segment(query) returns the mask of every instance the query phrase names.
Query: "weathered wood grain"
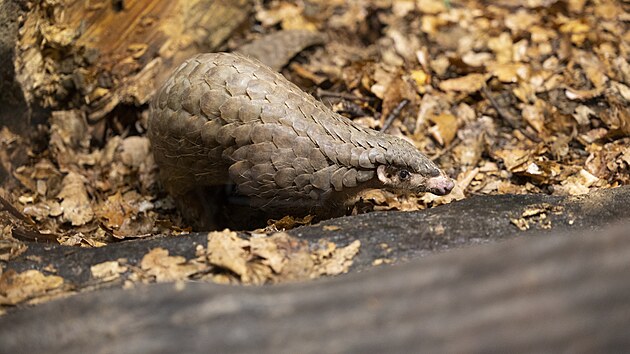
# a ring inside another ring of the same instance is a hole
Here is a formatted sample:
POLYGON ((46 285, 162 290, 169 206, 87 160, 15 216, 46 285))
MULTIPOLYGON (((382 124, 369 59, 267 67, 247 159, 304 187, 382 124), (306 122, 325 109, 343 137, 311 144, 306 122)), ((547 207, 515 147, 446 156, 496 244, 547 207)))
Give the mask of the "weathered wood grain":
POLYGON ((158 86, 183 59, 201 51, 216 51, 248 17, 254 3, 248 0, 229 1, 215 0, 171 1, 167 0, 109 1, 74 1, 52 2, 45 1, 29 2, 18 0, 6 0, 0 4, 2 11, 0 18, 7 26, 1 26, 0 55, 3 94, 0 103, 5 103, 17 117, 0 120, 0 126, 29 126, 23 122, 45 122, 52 111, 83 107, 91 123, 98 122, 120 105, 140 106, 146 103, 158 86))
POLYGON ((405 264, 314 282, 262 287, 223 286, 201 283, 189 283, 182 289, 170 284, 89 293, 0 317, 0 352, 101 353, 243 352, 296 353, 347 352, 370 353, 445 352, 619 352, 630 347, 630 309, 630 222, 596 232, 592 230, 532 238, 523 238, 439 254, 405 264))

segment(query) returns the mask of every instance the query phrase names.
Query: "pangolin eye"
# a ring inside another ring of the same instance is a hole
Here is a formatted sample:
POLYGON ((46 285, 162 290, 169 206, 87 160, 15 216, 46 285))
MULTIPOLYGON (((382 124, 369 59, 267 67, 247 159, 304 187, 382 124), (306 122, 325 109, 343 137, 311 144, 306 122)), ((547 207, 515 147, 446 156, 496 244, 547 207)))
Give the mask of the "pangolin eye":
POLYGON ((411 173, 408 171, 404 169, 401 169, 398 174, 400 179, 402 180, 406 180, 410 178, 411 177, 411 173))

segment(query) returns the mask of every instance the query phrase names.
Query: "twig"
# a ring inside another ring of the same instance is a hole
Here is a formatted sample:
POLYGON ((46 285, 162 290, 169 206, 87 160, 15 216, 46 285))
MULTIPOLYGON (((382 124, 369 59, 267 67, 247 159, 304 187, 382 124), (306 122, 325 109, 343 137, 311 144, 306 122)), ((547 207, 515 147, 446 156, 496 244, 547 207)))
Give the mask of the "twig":
POLYGON ((337 111, 337 113, 342 113, 340 112, 346 113, 353 117, 358 117, 372 115, 372 113, 366 111, 361 105, 351 101, 346 100, 341 102, 341 106, 340 110, 337 111))
POLYGON ((367 102, 372 102, 374 99, 371 97, 361 97, 354 95, 345 93, 337 92, 330 91, 318 88, 316 91, 316 93, 319 98, 326 97, 330 97, 339 98, 347 100, 355 100, 367 102))
POLYGON ((432 161, 436 161, 450 151, 461 142, 459 138, 460 137, 455 137, 455 138, 448 146, 443 149, 438 153, 430 158, 432 161))
POLYGON ((539 142, 542 140, 524 129, 522 129, 518 123, 519 119, 510 112, 499 105, 498 103, 490 93, 485 84, 481 89, 483 94, 490 102, 493 107, 497 112, 500 117, 507 121, 510 126, 514 129, 518 130, 524 135, 531 140, 535 142, 539 142))
POLYGON ((381 131, 385 132, 391 125, 396 117, 399 116, 402 110, 409 103, 409 99, 404 99, 400 102, 399 102, 397 106, 391 111, 389 113, 383 124, 381 131))
POLYGON ((19 227, 15 227, 12 232, 13 235, 16 239, 24 241, 36 241, 43 240, 48 243, 57 243, 57 235, 53 234, 43 234, 38 231, 36 223, 30 218, 24 215, 2 196, 0 196, 0 210, 4 210, 17 219, 34 228, 36 230, 31 230, 19 227))
POLYGON ((17 239, 22 241, 37 242, 44 241, 47 243, 58 243, 57 238, 58 236, 54 234, 43 234, 36 230, 29 230, 17 227, 12 231, 13 237, 17 239))
POLYGON ((36 226, 34 222, 29 218, 24 215, 20 212, 10 203, 4 198, 0 195, 0 203, 2 206, 2 208, 18 219, 32 226, 36 226))

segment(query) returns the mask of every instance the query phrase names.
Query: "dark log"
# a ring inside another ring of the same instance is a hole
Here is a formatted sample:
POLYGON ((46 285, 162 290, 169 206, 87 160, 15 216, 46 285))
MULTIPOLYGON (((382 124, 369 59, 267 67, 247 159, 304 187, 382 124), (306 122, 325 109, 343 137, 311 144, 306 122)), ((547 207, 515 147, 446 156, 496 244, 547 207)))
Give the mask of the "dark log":
MULTIPOLYGON (((381 259, 397 263, 456 248, 538 234, 552 234, 565 231, 598 230, 612 223, 630 219, 630 185, 615 189, 601 190, 582 197, 564 197, 541 195, 512 195, 476 196, 451 204, 417 212, 378 212, 328 220, 319 224, 290 230, 288 234, 314 242, 324 238, 344 247, 356 239, 361 240, 361 248, 350 271, 362 271, 373 267, 374 260, 381 259), (527 210, 540 210, 540 214, 529 217, 530 229, 521 232, 510 219, 518 219, 527 210), (326 231, 323 226, 339 226, 338 231, 326 231)), ((92 249, 31 243, 27 252, 7 264, 5 268, 21 272, 27 269, 56 269, 59 275, 79 289, 92 283, 90 267, 99 263, 125 258, 130 265, 137 265, 146 252, 153 248, 160 247, 167 249, 171 255, 180 255, 189 259, 194 258, 196 245, 206 245, 206 233, 198 233, 179 237, 165 237, 128 241, 92 249)))
POLYGON ((313 282, 261 287, 224 286, 202 283, 188 283, 183 290, 171 284, 87 293, 0 317, 0 352, 103 353, 243 352, 296 353, 358 352, 363 353, 456 352, 622 352, 630 348, 630 222, 596 232, 589 230, 557 236, 524 238, 440 254, 405 264, 313 282))

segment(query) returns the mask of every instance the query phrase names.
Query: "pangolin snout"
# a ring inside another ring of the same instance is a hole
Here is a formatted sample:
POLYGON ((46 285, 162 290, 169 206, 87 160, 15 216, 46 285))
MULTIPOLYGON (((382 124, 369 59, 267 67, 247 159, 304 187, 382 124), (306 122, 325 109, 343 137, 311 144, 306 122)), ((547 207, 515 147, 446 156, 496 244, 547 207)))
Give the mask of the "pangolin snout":
POLYGON ((436 195, 444 195, 449 194, 454 187, 454 183, 452 179, 446 176, 440 175, 441 176, 433 177, 428 179, 426 185, 427 191, 436 195))

